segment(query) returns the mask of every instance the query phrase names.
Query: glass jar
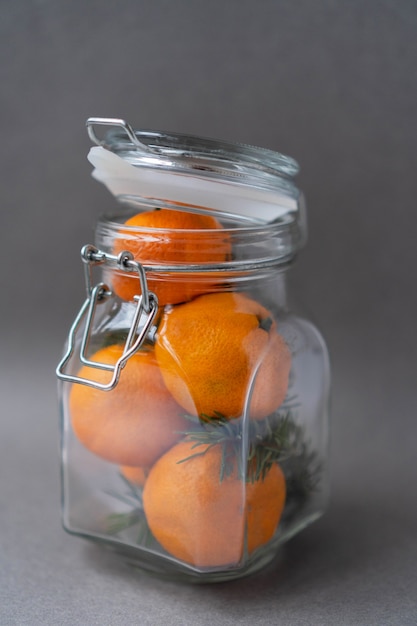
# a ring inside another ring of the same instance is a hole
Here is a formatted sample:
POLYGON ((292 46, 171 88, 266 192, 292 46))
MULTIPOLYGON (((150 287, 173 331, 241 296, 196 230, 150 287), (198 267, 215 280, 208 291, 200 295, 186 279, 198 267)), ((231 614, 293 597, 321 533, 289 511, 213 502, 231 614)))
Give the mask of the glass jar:
POLYGON ((323 514, 328 493, 327 449, 328 433, 329 363, 324 340, 310 321, 289 308, 286 290, 287 271, 306 238, 303 196, 292 181, 299 168, 293 160, 268 150, 164 133, 135 131, 123 120, 91 118, 86 122, 90 136, 97 145, 89 152, 95 175, 116 197, 114 213, 99 220, 94 245, 86 245, 81 252, 88 295, 70 331, 66 351, 59 366, 62 443, 63 526, 68 532, 110 546, 135 564, 162 575, 202 582, 232 579, 254 572, 273 559, 282 543, 323 514), (98 126, 110 126, 102 140, 97 135, 98 126))

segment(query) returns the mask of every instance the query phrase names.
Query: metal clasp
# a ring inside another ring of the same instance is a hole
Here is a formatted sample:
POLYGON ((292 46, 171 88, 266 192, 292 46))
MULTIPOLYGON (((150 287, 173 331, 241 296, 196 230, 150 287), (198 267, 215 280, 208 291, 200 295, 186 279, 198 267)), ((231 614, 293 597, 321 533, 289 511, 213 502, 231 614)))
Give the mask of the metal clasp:
POLYGON ((106 147, 106 139, 100 139, 97 134, 95 128, 97 126, 106 126, 122 128, 130 142, 136 147, 151 153, 151 149, 147 145, 142 143, 138 138, 134 130, 128 122, 119 118, 107 118, 91 117, 87 119, 86 125, 88 134, 92 142, 99 146, 106 147))
POLYGON ((142 265, 133 259, 133 255, 128 251, 121 252, 117 257, 104 252, 91 245, 85 245, 81 251, 81 257, 84 264, 87 297, 74 321, 69 333, 67 350, 56 371, 58 378, 64 381, 82 384, 105 391, 113 389, 118 383, 121 372, 127 361, 143 344, 151 328, 158 309, 158 300, 154 293, 148 291, 146 273, 142 265), (141 295, 134 296, 137 304, 121 356, 114 365, 93 361, 88 358, 88 350, 96 310, 98 305, 112 296, 112 292, 105 283, 100 282, 93 286, 92 275, 92 268, 96 265, 105 263, 118 267, 123 270, 137 273, 140 283, 141 295), (83 322, 85 322, 78 356, 80 363, 89 367, 112 372, 112 379, 107 383, 99 383, 93 380, 66 373, 67 365, 74 355, 78 332, 83 322))

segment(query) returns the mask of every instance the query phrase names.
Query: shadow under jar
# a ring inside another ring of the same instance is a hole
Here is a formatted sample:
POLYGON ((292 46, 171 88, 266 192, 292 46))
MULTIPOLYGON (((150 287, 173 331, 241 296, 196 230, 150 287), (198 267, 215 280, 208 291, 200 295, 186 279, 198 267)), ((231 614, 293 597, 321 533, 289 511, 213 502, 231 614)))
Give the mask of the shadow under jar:
POLYGON ((81 249, 88 295, 70 331, 65 352, 58 369, 62 432, 62 517, 66 531, 110 546, 134 564, 161 575, 195 582, 222 581, 253 573, 273 559, 282 543, 323 514, 328 496, 327 448, 328 440, 329 361, 324 341, 312 322, 288 306, 286 282, 288 269, 305 240, 304 198, 292 180, 299 168, 292 159, 264 149, 166 133, 133 130, 124 120, 90 118, 86 124, 95 145, 89 153, 94 177, 105 184, 115 197, 114 214, 103 217, 96 227, 95 242, 81 249), (97 133, 101 126, 107 129, 102 140, 97 133))

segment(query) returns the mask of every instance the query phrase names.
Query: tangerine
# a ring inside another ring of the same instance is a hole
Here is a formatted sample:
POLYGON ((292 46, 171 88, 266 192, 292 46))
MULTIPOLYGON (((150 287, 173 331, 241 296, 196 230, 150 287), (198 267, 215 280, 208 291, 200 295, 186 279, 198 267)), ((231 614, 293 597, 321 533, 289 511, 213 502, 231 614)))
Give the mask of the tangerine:
MULTIPOLYGON (((73 384, 70 392, 69 407, 74 433, 83 445, 98 456, 117 464, 133 466, 149 466, 181 437, 180 432, 187 428, 188 423, 182 415, 182 411, 165 386, 152 349, 135 352, 128 360, 121 373, 119 381, 114 389, 110 391, 99 390, 82 384, 73 384)), ((123 348, 119 345, 113 345, 100 349, 91 359, 106 364, 113 364, 121 357, 123 348)), ((109 372, 84 365, 78 375, 83 378, 88 378, 100 383, 108 383, 110 376, 109 372)))
POLYGON ((183 441, 178 443, 162 456, 151 469, 143 491, 144 510, 151 532, 164 549, 173 556, 197 567, 215 567, 236 564, 244 557, 246 547, 248 554, 269 541, 273 536, 279 523, 285 503, 286 488, 284 475, 278 464, 273 464, 265 476, 251 483, 246 483, 238 476, 235 462, 232 472, 220 479, 223 453, 221 444, 202 446, 196 449, 192 441, 183 441))
POLYGON ((140 487, 144 487, 148 473, 149 469, 139 466, 130 466, 124 465, 119 467, 120 472, 125 479, 134 484, 140 487))
POLYGON ((252 419, 262 419, 277 409, 282 403, 287 393, 291 363, 290 352, 283 338, 278 333, 270 312, 257 302, 241 293, 224 292, 203 295, 189 302, 165 310, 157 334, 155 353, 166 385, 178 403, 190 414, 214 417, 218 414, 228 418, 239 417, 245 411, 245 402, 249 402, 248 412, 252 419))
MULTIPOLYGON (((139 213, 127 220, 116 236, 113 247, 113 252, 116 256, 121 252, 127 250, 133 254, 134 259, 142 264, 199 264, 225 262, 232 251, 229 237, 225 234, 219 221, 213 216, 178 210, 161 208, 139 213)), ((210 279, 201 277, 164 272, 162 276, 155 273, 148 275, 148 288, 156 294, 160 305, 171 304, 188 301, 193 297, 210 289, 210 279)), ((112 285, 116 295, 125 300, 131 300, 140 290, 138 278, 131 273, 113 272, 112 285)))

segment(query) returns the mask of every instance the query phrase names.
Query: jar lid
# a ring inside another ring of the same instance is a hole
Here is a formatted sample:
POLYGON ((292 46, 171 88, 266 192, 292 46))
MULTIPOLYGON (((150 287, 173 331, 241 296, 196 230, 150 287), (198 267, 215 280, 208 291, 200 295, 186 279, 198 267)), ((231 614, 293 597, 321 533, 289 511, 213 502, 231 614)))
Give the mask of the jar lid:
POLYGON ((254 224, 266 224, 283 219, 287 222, 299 222, 303 204, 301 193, 292 180, 299 170, 298 164, 291 158, 267 149, 185 135, 155 131, 135 130, 124 120, 112 118, 88 118, 87 125, 89 136, 96 146, 90 149, 88 158, 94 167, 93 176, 105 185, 114 196, 120 200, 145 199, 167 204, 178 204, 198 210, 254 224), (103 138, 99 138, 96 130, 98 126, 109 127, 103 138))

